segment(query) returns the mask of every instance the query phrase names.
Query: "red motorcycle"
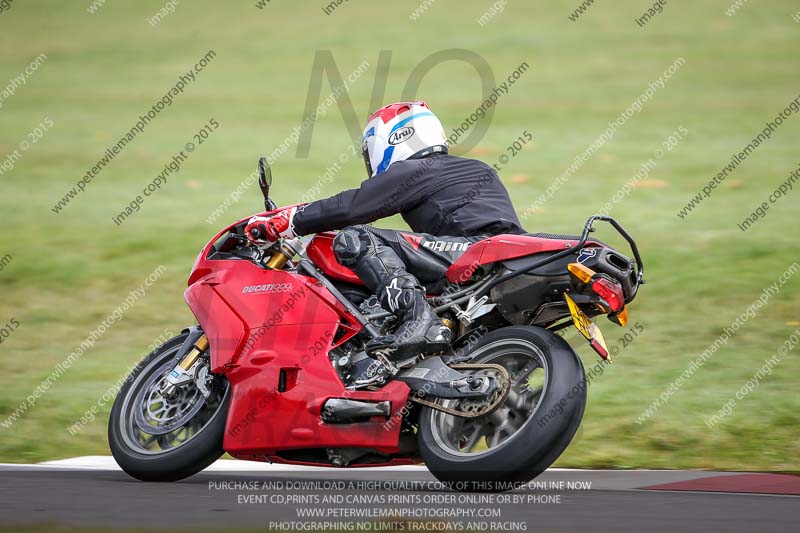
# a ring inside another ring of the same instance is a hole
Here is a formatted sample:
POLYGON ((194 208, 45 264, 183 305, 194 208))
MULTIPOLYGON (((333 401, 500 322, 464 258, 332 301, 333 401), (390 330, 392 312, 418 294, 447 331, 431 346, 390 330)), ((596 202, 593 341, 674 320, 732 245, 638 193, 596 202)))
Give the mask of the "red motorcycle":
MULTIPOLYGON (((610 356, 602 335, 590 318, 603 314, 622 327, 628 322, 627 308, 643 281, 643 262, 632 238, 612 217, 592 216, 579 236, 540 234, 494 236, 472 244, 448 270, 446 282, 428 295, 431 304, 453 333, 452 348, 433 356, 412 358, 399 363, 365 354, 363 347, 370 338, 393 331, 398 325, 351 271, 337 262, 332 251, 333 232, 278 242, 269 247, 254 247, 243 233, 247 218, 220 231, 198 254, 184 296, 198 322, 150 353, 130 375, 117 395, 109 420, 109 444, 116 461, 130 476, 147 481, 174 481, 199 473, 225 452, 239 459, 314 466, 361 467, 423 463, 440 480, 459 490, 498 490, 533 479, 553 463, 570 443, 582 419, 586 396, 586 381, 581 359, 557 331, 574 324, 602 358, 610 356), (597 221, 609 222, 630 245, 634 260, 589 237, 597 221)), ((271 172, 264 158, 259 162, 259 180, 268 214, 280 211, 270 199, 271 172)))

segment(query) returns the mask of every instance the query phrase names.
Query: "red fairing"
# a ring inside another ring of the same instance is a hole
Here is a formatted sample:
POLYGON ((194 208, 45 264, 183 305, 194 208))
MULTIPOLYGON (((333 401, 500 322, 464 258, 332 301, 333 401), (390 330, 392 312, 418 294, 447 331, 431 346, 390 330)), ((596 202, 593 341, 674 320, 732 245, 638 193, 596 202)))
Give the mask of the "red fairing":
MULTIPOLYGON (((232 454, 249 459, 268 456, 281 460, 277 455, 281 450, 335 447, 366 447, 389 455, 399 453, 400 418, 409 394, 408 385, 393 381, 378 391, 347 391, 330 361, 328 353, 337 338, 339 344, 361 329, 360 325, 330 293, 314 279, 294 272, 262 269, 245 260, 206 260, 213 244, 222 232, 203 249, 195 263, 185 295, 186 300, 209 339, 212 372, 225 374, 231 385, 231 400, 224 439, 224 449, 232 454), (326 424, 321 421, 321 408, 328 398, 348 398, 373 401, 391 401, 392 417, 388 420, 378 416, 367 422, 349 424, 326 424)), ((330 244, 330 236, 322 236, 319 242, 330 244)))
POLYGON ((329 232, 316 234, 305 250, 309 259, 330 277, 337 280, 360 285, 363 284, 356 274, 348 268, 340 264, 335 257, 333 250, 333 240, 336 234, 329 232))
MULTIPOLYGON (((469 246, 466 252, 455 262, 449 268, 446 275, 449 281, 456 284, 461 284, 467 281, 477 269, 482 265, 504 260, 512 259, 543 252, 560 251, 576 245, 578 240, 569 240, 553 239, 509 234, 494 236, 477 242, 469 246)), ((590 241, 590 245, 595 243, 590 241)))

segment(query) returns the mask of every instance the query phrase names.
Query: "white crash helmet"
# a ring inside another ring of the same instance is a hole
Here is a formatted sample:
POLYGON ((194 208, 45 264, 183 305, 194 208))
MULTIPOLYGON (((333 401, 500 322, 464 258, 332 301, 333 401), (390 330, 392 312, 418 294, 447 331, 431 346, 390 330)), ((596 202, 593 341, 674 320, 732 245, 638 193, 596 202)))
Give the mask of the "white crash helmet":
POLYGON ((362 150, 369 178, 383 173, 393 162, 424 157, 437 153, 448 153, 447 142, 442 124, 423 101, 411 101, 394 103, 380 108, 369 117, 363 136, 362 150))

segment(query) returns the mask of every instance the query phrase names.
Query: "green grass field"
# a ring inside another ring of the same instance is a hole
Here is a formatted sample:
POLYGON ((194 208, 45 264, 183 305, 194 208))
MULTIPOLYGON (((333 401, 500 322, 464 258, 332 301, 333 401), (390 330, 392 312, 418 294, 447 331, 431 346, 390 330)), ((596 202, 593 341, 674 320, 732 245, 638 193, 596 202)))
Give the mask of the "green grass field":
MULTIPOLYGON (((705 424, 800 326, 800 276, 796 275, 642 425, 635 420, 745 309, 799 257, 800 190, 791 192, 744 234, 736 226, 799 166, 800 117, 791 116, 684 220, 676 213, 800 93, 800 25, 791 18, 798 8, 794 1, 749 2, 733 17, 724 14, 732 0, 669 4, 642 28, 635 23, 650 3, 629 0, 594 4, 574 22, 567 17, 580 2, 512 2, 482 26, 476 21, 493 5, 489 0, 434 1, 416 21, 408 17, 423 2, 345 2, 328 16, 321 9, 328 2, 273 0, 260 10, 252 2, 226 3, 203 1, 181 3, 154 28, 147 22, 165 2, 108 2, 90 15, 88 2, 17 2, 0 14, 0 92, 41 53, 47 60, 0 107, 0 291, 0 326, 10 330, 0 349, 0 444, 0 460, 20 463, 108 452, 105 434, 110 402, 100 406, 97 418, 74 436, 67 431, 167 328, 175 332, 194 321, 181 296, 196 252, 224 223, 260 210, 260 192, 253 186, 213 225, 205 220, 255 168, 257 157, 278 147, 302 120, 316 51, 329 49, 343 77, 367 60, 369 67, 348 89, 359 122, 367 118, 381 50, 391 51, 384 102, 400 99, 413 69, 425 58, 442 50, 467 49, 485 59, 499 84, 524 61, 531 66, 498 103, 485 135, 468 154, 494 163, 525 129, 535 141, 505 166, 501 174, 519 211, 523 213, 622 112, 679 57, 685 64, 525 223, 528 231, 575 232, 682 126, 687 133, 612 212, 636 237, 646 260, 648 283, 631 309, 631 326, 624 330, 602 319, 608 343, 621 348, 614 364, 592 382, 586 414, 578 438, 558 462, 559 466, 689 468, 798 471, 800 399, 797 394, 800 349, 788 355, 712 429, 705 424), (209 49, 217 56, 59 215, 50 209, 209 49), (8 419, 33 391, 160 264, 167 268, 159 280, 14 422, 8 419), (220 125, 163 186, 120 226, 111 222, 211 118, 220 125), (25 151, 19 147, 46 118, 53 126, 25 151), (618 340, 638 321, 644 331, 625 349, 618 340), (11 170, 1 166, 15 150, 20 150, 11 170)), ((352 142, 338 106, 333 106, 315 124, 307 158, 297 158, 294 145, 274 163, 274 197, 279 204, 299 200, 352 142)), ((481 79, 473 66, 453 59, 437 65, 423 78, 416 95, 427 100, 450 132, 481 103, 481 79)), ((361 157, 351 157, 321 192, 327 195, 358 184, 365 176, 361 157)), ((598 358, 570 332, 588 369, 598 358)), ((322 99, 332 92, 327 77, 322 82, 322 99)), ((394 218, 379 223, 390 228, 403 223, 394 218)))

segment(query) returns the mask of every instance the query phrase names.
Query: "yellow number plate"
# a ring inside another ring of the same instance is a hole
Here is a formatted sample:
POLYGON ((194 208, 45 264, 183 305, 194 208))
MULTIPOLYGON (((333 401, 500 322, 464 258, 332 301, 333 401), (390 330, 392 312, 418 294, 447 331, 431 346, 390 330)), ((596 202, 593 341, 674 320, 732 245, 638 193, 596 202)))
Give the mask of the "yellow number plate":
POLYGON ((569 295, 565 293, 564 296, 567 303, 576 328, 589 342, 592 347, 599 355, 605 359, 610 358, 607 346, 600 328, 595 324, 591 320, 578 306, 569 295))

